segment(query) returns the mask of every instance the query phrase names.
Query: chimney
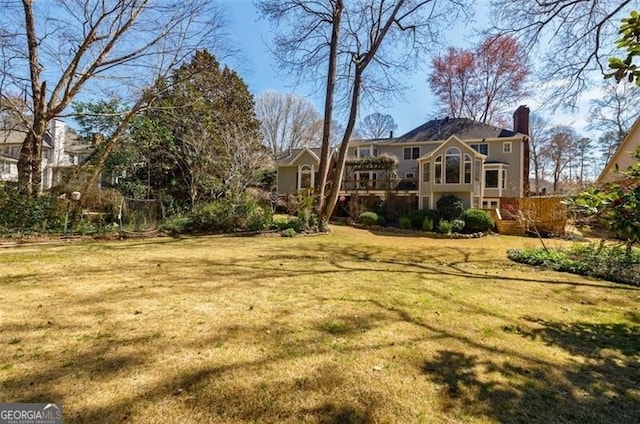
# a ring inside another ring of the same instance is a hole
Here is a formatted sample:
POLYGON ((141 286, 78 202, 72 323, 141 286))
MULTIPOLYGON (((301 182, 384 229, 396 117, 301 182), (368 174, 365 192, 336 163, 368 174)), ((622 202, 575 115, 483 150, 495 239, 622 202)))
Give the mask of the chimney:
POLYGON ((529 117, 530 109, 526 105, 522 105, 517 108, 513 115, 514 125, 514 131, 522 134, 529 135, 529 117))
POLYGON ((522 196, 529 196, 530 188, 529 178, 530 162, 529 131, 529 116, 530 110, 526 105, 522 105, 517 108, 513 115, 514 123, 514 131, 526 135, 523 139, 523 144, 522 148, 523 152, 523 164, 522 187, 523 189, 522 196))
POLYGON ((393 137, 393 132, 391 129, 389 137, 391 140, 393 137))

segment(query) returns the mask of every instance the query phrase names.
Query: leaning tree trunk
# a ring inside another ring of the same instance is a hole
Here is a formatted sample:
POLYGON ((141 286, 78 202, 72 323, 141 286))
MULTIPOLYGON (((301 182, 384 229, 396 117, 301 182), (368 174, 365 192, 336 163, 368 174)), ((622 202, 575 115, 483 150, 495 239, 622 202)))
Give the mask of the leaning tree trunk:
MULTIPOLYGON (((319 224, 323 231, 326 222, 323 218, 323 211, 326 203, 325 196, 325 192, 327 184, 331 159, 330 156, 330 135, 333 107, 333 101, 335 89, 337 68, 337 59, 341 20, 343 8, 342 0, 336 3, 334 11, 334 19, 332 25, 332 31, 330 43, 330 51, 328 65, 326 95, 325 100, 321 155, 319 167, 319 180, 317 183, 317 212, 319 220, 319 224)), ((333 185, 337 185, 334 180, 333 185)))

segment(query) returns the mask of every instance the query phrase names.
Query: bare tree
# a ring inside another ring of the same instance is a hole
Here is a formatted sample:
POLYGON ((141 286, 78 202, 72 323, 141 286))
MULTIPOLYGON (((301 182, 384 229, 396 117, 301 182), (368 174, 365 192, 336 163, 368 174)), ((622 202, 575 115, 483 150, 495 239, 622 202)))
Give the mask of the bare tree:
POLYGON ((615 151, 640 115, 640 104, 637 100, 637 88, 631 83, 626 80, 617 83, 613 80, 607 80, 603 86, 603 96, 590 101, 589 129, 600 131, 599 148, 605 163, 609 161, 615 151))
POLYGON ((630 10, 637 6, 637 0, 549 0, 545 1, 515 0, 492 0, 492 16, 494 20, 494 29, 501 33, 515 36, 528 48, 537 51, 541 65, 539 72, 540 86, 546 88, 548 101, 551 106, 575 106, 578 96, 593 85, 591 77, 593 70, 604 74, 608 72, 607 60, 617 36, 620 19, 629 14, 630 10))
POLYGON ((388 137, 390 137, 392 132, 397 129, 397 124, 391 115, 375 112, 364 117, 359 125, 359 131, 361 136, 366 138, 377 139, 388 137))
POLYGON ((578 136, 572 128, 565 126, 555 126, 549 130, 549 135, 546 144, 542 147, 540 155, 547 160, 551 168, 551 173, 553 181, 553 192, 557 194, 559 187, 559 183, 566 170, 571 168, 570 165, 574 154, 575 144, 578 140, 578 136))
POLYGON ((215 46, 215 35, 223 20, 211 0, 197 0, 185 2, 176 0, 117 0, 99 1, 61 0, 55 3, 29 0, 15 1, 5 0, 0 2, 3 12, 0 18, 0 66, 4 72, 0 92, 4 104, 11 106, 11 99, 5 95, 9 92, 18 92, 26 99, 30 110, 19 117, 27 130, 18 165, 19 185, 22 192, 36 194, 41 188, 41 163, 43 138, 49 122, 56 117, 62 116, 74 98, 83 92, 126 91, 131 88, 133 105, 122 121, 122 125, 105 145, 99 165, 103 164, 109 152, 135 114, 154 99, 144 95, 145 88, 203 45, 215 46))
POLYGON ((535 192, 539 193, 541 192, 540 183, 545 177, 545 160, 543 153, 543 149, 546 144, 548 144, 549 131, 549 124, 547 120, 540 115, 533 113, 530 117, 530 138, 529 142, 530 152, 530 159, 534 176, 535 192))
POLYGON ((340 0, 311 1, 293 0, 262 0, 257 3, 262 13, 279 27, 288 29, 277 34, 274 38, 276 57, 282 67, 295 71, 300 76, 326 76, 325 110, 321 166, 319 181, 318 213, 321 222, 326 222, 332 214, 339 192, 349 141, 354 130, 359 105, 363 98, 382 93, 387 94, 398 87, 398 69, 415 66, 417 56, 434 45, 443 23, 450 19, 455 19, 457 12, 466 12, 461 1, 407 0, 386 1, 382 0, 372 1, 358 0, 345 4, 340 0), (340 93, 347 117, 345 129, 340 143, 332 185, 325 202, 325 186, 327 182, 329 136, 334 92, 340 93), (327 72, 316 73, 326 65, 327 72))
POLYGON ((261 127, 264 145, 267 146, 273 159, 277 159, 284 153, 294 148, 307 147, 311 146, 318 141, 322 126, 322 121, 318 112, 313 104, 307 99, 291 93, 283 94, 272 91, 266 91, 256 98, 256 114, 261 123, 261 127))

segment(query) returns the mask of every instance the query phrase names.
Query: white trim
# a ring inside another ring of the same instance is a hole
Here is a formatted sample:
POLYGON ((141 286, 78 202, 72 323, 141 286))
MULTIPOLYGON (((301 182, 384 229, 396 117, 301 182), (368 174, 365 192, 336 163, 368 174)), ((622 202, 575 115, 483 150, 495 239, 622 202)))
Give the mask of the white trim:
POLYGON ((302 165, 298 165, 297 178, 297 191, 309 189, 315 187, 315 165, 304 164, 302 165), (301 186, 303 171, 305 174, 310 173, 310 187, 303 187, 301 186), (309 167, 309 170, 303 170, 304 167, 309 167))

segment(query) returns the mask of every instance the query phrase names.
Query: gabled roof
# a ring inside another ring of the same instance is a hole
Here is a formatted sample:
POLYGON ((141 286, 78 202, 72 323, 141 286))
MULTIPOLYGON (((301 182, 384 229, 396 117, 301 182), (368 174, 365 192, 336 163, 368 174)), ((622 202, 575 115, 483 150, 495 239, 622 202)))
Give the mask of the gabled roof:
POLYGON ((306 148, 295 149, 291 149, 288 155, 281 158, 277 159, 276 164, 277 166, 281 166, 288 165, 295 163, 298 158, 305 152, 309 152, 318 162, 320 162, 321 150, 320 148, 312 148, 304 147, 306 148))
POLYGON ((486 158, 485 155, 480 153, 472 148, 466 143, 458 137, 456 135, 452 135, 440 145, 435 149, 419 158, 418 160, 428 159, 440 154, 442 154, 447 150, 453 146, 457 148, 457 146, 461 147, 464 151, 463 153, 472 155, 473 157, 480 158, 486 158))
POLYGON ((486 139, 512 137, 518 134, 514 131, 496 127, 466 118, 447 118, 431 120, 395 139, 394 142, 429 141, 436 141, 445 140, 455 135, 461 140, 486 139))
POLYGON ((637 147, 640 146, 640 118, 638 118, 624 139, 618 147, 596 180, 596 184, 602 184, 619 178, 621 177, 613 173, 617 164, 621 170, 625 170, 635 162, 636 160, 633 155, 637 147))

